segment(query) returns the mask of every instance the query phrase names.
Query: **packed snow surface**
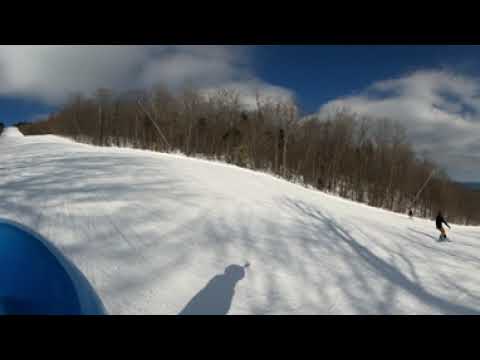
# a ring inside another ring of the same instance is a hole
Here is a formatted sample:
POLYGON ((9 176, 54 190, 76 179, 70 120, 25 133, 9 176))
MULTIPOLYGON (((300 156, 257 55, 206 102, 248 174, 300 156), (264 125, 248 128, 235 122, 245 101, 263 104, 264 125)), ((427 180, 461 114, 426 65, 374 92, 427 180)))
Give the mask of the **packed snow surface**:
POLYGON ((433 222, 373 208, 302 187, 268 175, 213 162, 131 149, 102 148, 81 144, 52 135, 23 137, 15 128, 7 128, 0 138, 0 218, 25 225, 47 240, 81 271, 99 296, 108 314, 480 314, 480 228, 452 225, 451 242, 437 242, 438 233, 433 222))
POLYGON ((24 135, 15 127, 6 127, 0 135, 2 137, 23 137, 24 135))

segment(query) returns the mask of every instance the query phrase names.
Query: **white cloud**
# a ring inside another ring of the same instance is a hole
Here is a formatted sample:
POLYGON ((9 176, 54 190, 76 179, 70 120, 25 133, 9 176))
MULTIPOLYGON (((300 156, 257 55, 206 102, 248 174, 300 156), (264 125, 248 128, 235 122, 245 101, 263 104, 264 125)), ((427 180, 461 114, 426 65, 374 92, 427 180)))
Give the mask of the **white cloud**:
POLYGON ((360 94, 335 100, 325 105, 320 109, 320 113, 327 113, 338 108, 346 107, 355 112, 363 114, 368 114, 378 117, 387 117, 402 122, 406 128, 412 142, 416 149, 427 154, 440 165, 444 166, 453 178, 463 180, 479 181, 480 177, 480 79, 464 75, 460 75, 445 71, 419 71, 400 78, 375 83, 360 94))
POLYGON ((101 87, 123 90, 148 87, 161 83, 176 88, 188 82, 199 87, 210 88, 230 86, 233 82, 248 89, 253 82, 259 89, 275 93, 284 94, 287 90, 266 84, 255 77, 249 65, 250 56, 248 48, 241 46, 203 45, 166 45, 144 46, 139 45, 121 46, 97 45, 98 46, 70 45, 47 46, 39 45, 2 45, 0 49, 0 95, 27 96, 38 99, 50 104, 60 104, 70 92, 80 92, 89 94, 101 87))

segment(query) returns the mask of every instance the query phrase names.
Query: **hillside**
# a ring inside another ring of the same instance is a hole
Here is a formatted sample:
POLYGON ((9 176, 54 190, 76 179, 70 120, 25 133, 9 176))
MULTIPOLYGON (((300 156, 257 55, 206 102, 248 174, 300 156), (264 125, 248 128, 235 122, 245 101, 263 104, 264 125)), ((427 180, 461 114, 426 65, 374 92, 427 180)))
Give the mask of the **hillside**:
POLYGON ((0 138, 0 199, 0 218, 20 223, 42 235, 79 269, 90 282, 110 314, 180 314, 222 313, 235 314, 480 314, 480 282, 477 277, 480 261, 480 227, 453 226, 449 243, 436 243, 438 235, 433 222, 421 219, 411 220, 404 216, 307 189, 267 175, 219 163, 138 150, 94 147, 51 135, 23 137, 17 129, 7 128, 0 138))

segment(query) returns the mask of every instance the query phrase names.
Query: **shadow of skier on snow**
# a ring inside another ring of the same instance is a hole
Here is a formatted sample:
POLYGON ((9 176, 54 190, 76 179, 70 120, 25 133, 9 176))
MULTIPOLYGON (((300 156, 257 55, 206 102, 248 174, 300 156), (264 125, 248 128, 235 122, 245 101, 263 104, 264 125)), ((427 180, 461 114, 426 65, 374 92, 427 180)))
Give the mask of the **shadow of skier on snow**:
POLYGON ((197 294, 196 294, 179 314, 180 315, 225 315, 229 312, 235 293, 235 285, 245 277, 245 269, 249 267, 248 262, 245 266, 233 265, 228 266, 223 274, 217 275, 211 279, 205 287, 197 294))

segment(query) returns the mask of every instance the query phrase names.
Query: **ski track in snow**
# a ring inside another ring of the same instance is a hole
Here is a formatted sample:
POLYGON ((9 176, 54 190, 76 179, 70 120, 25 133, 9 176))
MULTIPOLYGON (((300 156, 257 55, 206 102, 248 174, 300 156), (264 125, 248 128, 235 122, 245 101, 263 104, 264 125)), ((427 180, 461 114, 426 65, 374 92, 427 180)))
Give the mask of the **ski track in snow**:
POLYGON ((307 189, 274 177, 224 164, 138 150, 93 147, 51 135, 23 137, 16 129, 6 129, 0 139, 0 218, 21 223, 42 235, 76 265, 90 281, 110 314, 179 314, 193 298, 193 308, 200 312, 213 301, 228 309, 228 314, 480 314, 480 282, 477 276, 480 266, 480 227, 453 226, 451 243, 437 243, 438 234, 432 221, 404 216, 307 189), (242 265, 250 263, 243 278, 219 277, 229 265, 242 265))

